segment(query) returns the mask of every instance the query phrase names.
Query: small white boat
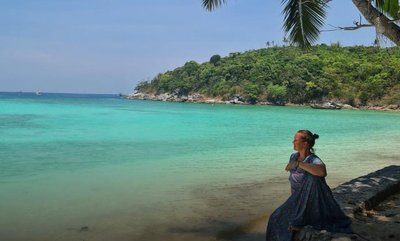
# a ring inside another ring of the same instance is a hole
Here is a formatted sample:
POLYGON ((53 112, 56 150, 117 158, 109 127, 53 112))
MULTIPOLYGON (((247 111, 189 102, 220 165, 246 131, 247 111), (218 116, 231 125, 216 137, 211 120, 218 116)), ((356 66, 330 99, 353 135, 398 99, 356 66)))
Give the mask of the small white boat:
POLYGON ((35 94, 39 96, 42 95, 42 92, 37 91, 35 94))

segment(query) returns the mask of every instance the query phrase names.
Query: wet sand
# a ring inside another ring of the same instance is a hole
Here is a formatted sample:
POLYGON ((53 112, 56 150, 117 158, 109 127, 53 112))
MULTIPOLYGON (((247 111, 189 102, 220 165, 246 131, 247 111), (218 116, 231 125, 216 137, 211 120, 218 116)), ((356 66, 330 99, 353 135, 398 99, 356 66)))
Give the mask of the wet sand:
MULTIPOLYGON (((141 220, 142 224, 148 224, 139 229, 135 224, 126 220, 119 220, 115 217, 107 217, 108 222, 99 219, 97 223, 88 224, 84 223, 64 229, 55 237, 57 241, 78 240, 128 240, 137 241, 148 240, 159 241, 163 240, 176 241, 190 240, 195 241, 217 241, 221 240, 244 241, 263 241, 265 236, 266 222, 271 212, 289 197, 289 185, 286 178, 277 177, 267 180, 236 185, 198 187, 194 189, 192 195, 194 200, 191 207, 186 207, 189 211, 170 210, 166 213, 162 213, 156 218, 150 218, 146 220, 141 220)), ((361 212, 356 215, 353 226, 354 230, 359 236, 358 240, 400 240, 400 193, 391 196, 372 210, 361 212)), ((329 185, 333 188, 341 184, 341 179, 332 179, 329 185)), ((154 212, 158 212, 155 207, 154 212)))
MULTIPOLYGON (((166 240, 179 241, 186 240, 201 241, 205 240, 210 241, 228 240, 235 241, 261 241, 265 239, 266 222, 270 214, 289 197, 289 185, 287 179, 279 177, 261 182, 247 183, 239 185, 235 185, 220 187, 209 187, 199 188, 193 191, 193 195, 199 202, 191 207, 192 211, 191 216, 177 216, 163 223, 155 222, 141 233, 142 234, 132 240, 166 240)), ((371 210, 365 218, 359 218, 354 224, 354 231, 361 236, 369 237, 371 232, 376 232, 389 223, 378 223, 386 213, 376 214, 375 219, 371 218, 371 214, 376 211, 371 210), (372 225, 374 229, 369 228, 372 225)), ((400 218, 400 198, 396 196, 386 205, 380 209, 391 210, 389 216, 400 218), (392 209, 395 207, 399 209, 392 209)), ((389 237, 398 237, 398 233, 390 231, 396 226, 400 224, 395 223, 384 229, 389 239, 366 239, 369 240, 396 240, 389 237)), ((345 181, 338 179, 333 179, 329 185, 332 189, 345 181)))
POLYGON ((286 178, 279 177, 260 182, 246 183, 238 185, 215 186, 211 186, 194 189, 192 195, 196 201, 190 208, 191 212, 183 216, 170 217, 163 222, 156 221, 150 225, 138 236, 131 240, 169 240, 178 241, 189 240, 193 241, 224 240, 242 240, 242 237, 254 236, 255 240, 263 240, 266 224, 267 216, 289 196, 289 186, 286 178))

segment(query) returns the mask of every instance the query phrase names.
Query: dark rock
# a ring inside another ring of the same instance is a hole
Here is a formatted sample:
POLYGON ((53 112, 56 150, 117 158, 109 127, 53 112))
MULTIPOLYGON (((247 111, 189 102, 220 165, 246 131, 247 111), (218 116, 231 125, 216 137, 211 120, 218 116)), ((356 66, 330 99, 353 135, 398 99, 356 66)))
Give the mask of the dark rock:
POLYGON ((89 231, 89 227, 85 226, 82 226, 84 227, 81 227, 79 231, 82 232, 89 231))
POLYGON ((323 103, 316 103, 310 104, 310 107, 317 109, 341 109, 343 106, 340 104, 333 102, 325 102, 323 103))

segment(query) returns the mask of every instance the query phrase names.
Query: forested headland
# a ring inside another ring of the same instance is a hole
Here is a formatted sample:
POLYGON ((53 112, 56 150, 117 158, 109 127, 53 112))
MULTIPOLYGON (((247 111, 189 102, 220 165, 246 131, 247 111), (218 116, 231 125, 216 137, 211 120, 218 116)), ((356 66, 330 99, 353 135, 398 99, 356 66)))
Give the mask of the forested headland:
POLYGON ((135 87, 136 96, 142 96, 148 94, 152 96, 168 95, 186 102, 188 96, 199 96, 226 101, 234 99, 250 104, 265 103, 283 105, 288 103, 299 104, 304 104, 325 101, 334 101, 355 106, 377 105, 400 105, 400 49, 396 47, 390 48, 367 47, 363 46, 342 47, 338 44, 327 45, 322 44, 307 50, 292 46, 272 47, 248 51, 241 53, 232 53, 225 57, 217 55, 211 56, 210 61, 200 64, 194 61, 187 62, 181 67, 159 74, 150 81, 142 81, 135 87))

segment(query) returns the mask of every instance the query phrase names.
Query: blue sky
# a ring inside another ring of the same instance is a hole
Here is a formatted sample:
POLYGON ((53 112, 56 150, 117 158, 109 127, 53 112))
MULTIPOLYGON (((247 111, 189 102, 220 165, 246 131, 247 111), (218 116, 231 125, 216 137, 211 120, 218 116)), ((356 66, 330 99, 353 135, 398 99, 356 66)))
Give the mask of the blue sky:
MULTIPOLYGON (((284 34, 282 30, 281 0, 231 0, 223 7, 213 12, 206 12, 201 5, 201 0, 151 0, 145 1, 127 0, 10 0, 1 2, 0 18, 0 91, 29 91, 83 93, 130 93, 139 81, 150 80, 158 73, 178 67, 191 60, 201 63, 209 60, 212 55, 217 54, 224 56, 230 53, 266 47, 266 41, 281 44, 284 34)), ((375 37, 375 31, 372 27, 355 31, 343 31, 323 32, 318 43, 334 43, 339 41, 343 46, 356 45, 371 45, 375 37)), ((351 26, 354 20, 359 20, 359 14, 351 1, 333 0, 328 11, 327 23, 336 26, 351 26)), ((325 29, 332 28, 327 25, 325 29)))

